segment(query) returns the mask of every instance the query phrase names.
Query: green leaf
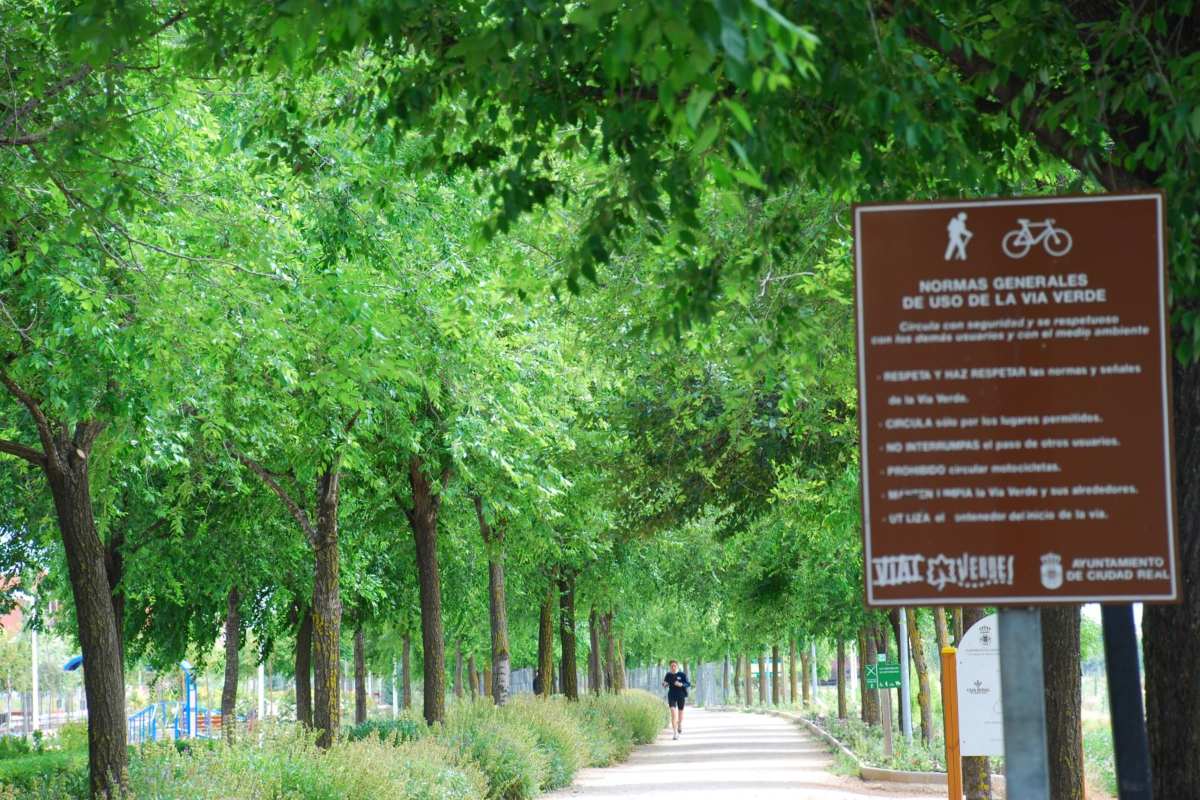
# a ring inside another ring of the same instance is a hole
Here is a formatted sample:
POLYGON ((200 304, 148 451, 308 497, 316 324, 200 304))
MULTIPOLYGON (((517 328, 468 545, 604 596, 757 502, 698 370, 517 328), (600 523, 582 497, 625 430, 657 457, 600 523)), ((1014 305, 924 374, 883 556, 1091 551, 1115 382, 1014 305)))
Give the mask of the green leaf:
POLYGON ((691 92, 688 98, 686 105, 686 117, 689 124, 694 130, 699 128, 699 124, 706 110, 714 95, 713 91, 705 89, 696 89, 691 92))

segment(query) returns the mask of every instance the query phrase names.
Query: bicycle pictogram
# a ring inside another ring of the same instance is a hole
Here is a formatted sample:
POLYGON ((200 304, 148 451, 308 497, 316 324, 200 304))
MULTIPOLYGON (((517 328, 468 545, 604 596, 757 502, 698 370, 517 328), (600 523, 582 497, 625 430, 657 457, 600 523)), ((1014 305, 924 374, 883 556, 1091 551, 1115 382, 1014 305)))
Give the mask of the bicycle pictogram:
POLYGON ((1041 244, 1046 253, 1052 256, 1059 257, 1066 255, 1071 249, 1073 242, 1071 235, 1063 227, 1055 227, 1053 218, 1048 218, 1040 222, 1033 222, 1029 219, 1019 218, 1020 228, 1006 233, 1002 240, 1002 248, 1006 255, 1014 259, 1019 259, 1027 255, 1034 246, 1041 244))

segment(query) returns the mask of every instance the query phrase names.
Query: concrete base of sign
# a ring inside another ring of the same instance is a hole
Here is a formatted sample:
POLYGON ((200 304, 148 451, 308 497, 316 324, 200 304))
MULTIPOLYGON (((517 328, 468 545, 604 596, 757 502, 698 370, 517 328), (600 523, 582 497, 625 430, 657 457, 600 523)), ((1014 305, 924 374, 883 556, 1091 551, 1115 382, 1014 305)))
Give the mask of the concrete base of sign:
MULTIPOLYGON (((834 737, 801 715, 796 713, 776 710, 731 706, 707 706, 708 711, 736 711, 766 714, 791 721, 799 725, 823 741, 835 752, 839 752, 856 765, 859 777, 864 781, 946 786, 947 776, 945 772, 906 771, 875 767, 864 764, 855 754, 834 737)), ((1000 798, 1005 796, 1005 780, 1003 775, 992 774, 992 788, 1000 798)))

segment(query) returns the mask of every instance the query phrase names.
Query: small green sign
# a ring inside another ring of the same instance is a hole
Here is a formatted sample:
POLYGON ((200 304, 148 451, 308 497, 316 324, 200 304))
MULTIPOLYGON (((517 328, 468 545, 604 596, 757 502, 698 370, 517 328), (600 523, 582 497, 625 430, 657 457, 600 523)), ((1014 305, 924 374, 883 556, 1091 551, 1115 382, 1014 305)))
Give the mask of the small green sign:
POLYGON ((868 689, 889 689, 901 687, 901 672, 899 663, 885 661, 875 664, 866 664, 866 680, 868 689))

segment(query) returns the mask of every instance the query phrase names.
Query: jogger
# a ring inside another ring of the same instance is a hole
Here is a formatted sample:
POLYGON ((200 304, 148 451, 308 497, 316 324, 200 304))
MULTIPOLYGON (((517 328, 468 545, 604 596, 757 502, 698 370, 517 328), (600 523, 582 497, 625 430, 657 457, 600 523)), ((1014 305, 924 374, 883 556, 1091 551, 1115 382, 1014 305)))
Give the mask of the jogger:
POLYGON ((664 677, 662 684, 668 690, 667 701, 670 709, 673 738, 678 739, 682 732, 682 724, 684 709, 688 691, 691 685, 686 673, 679 669, 679 663, 672 659, 669 663, 669 671, 664 677))

